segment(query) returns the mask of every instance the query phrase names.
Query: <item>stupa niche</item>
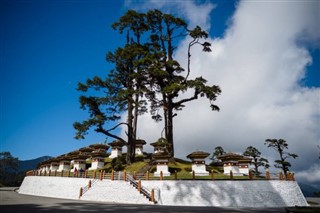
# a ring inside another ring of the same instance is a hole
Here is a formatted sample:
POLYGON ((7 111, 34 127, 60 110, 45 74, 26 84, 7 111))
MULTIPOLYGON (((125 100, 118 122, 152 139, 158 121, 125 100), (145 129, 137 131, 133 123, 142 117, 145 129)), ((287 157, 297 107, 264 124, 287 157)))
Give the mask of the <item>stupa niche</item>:
POLYGON ((170 173, 168 169, 168 163, 170 158, 169 154, 162 152, 157 152, 159 153, 154 153, 152 156, 156 164, 156 173, 155 171, 154 176, 161 176, 161 171, 163 176, 170 176, 170 173))
POLYGON ((146 143, 145 140, 137 139, 135 145, 135 154, 138 155, 143 155, 143 147, 146 143))
POLYGON ((40 168, 39 169, 40 173, 45 174, 43 173, 48 173, 50 171, 51 159, 47 159, 49 160, 44 161, 40 164, 40 168))
POLYGON ((59 167, 57 171, 60 172, 65 171, 69 171, 70 169, 70 157, 66 155, 62 155, 62 156, 57 157, 57 159, 59 162, 59 167))
POLYGON ((111 155, 108 157, 112 159, 117 157, 122 156, 122 147, 126 145, 126 144, 120 141, 120 140, 116 140, 108 144, 109 145, 111 146, 111 155))
POLYGON ((191 153, 186 157, 192 160, 192 171, 196 174, 194 175, 201 176, 206 176, 210 174, 208 173, 210 172, 206 171, 205 158, 207 158, 210 154, 206 152, 200 151, 196 151, 191 153))
POLYGON ((103 144, 93 144, 88 147, 90 147, 94 149, 94 151, 90 154, 92 159, 91 166, 89 169, 90 170, 94 170, 99 169, 104 167, 105 156, 106 157, 107 157, 106 150, 110 149, 109 148, 109 145, 103 144))
POLYGON ((230 172, 231 170, 234 176, 238 176, 249 175, 249 164, 251 163, 252 159, 247 157, 245 157, 242 155, 237 154, 229 152, 230 153, 227 153, 218 157, 218 159, 222 161, 223 165, 224 173, 226 175, 230 175, 230 172))
POLYGON ((74 163, 73 169, 71 169, 71 172, 80 171, 81 169, 84 170, 86 169, 86 159, 89 157, 86 155, 79 155, 72 158, 73 159, 73 163, 74 163))
POLYGON ((53 172, 58 170, 59 166, 59 161, 56 159, 52 159, 52 160, 50 164, 50 171, 53 172))
POLYGON ((154 147, 154 151, 155 155, 157 153, 163 153, 167 151, 166 148, 166 139, 162 138, 159 138, 158 141, 155 142, 150 144, 150 145, 154 147))

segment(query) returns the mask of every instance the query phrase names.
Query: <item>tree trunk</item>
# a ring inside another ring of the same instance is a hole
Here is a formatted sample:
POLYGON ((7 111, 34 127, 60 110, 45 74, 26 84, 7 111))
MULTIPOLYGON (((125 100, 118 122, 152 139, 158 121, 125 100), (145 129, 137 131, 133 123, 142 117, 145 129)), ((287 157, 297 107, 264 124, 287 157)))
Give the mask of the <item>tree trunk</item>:
POLYGON ((254 162, 256 163, 254 163, 256 175, 260 174, 259 173, 258 168, 258 160, 255 156, 254 158, 254 162))
POLYGON ((133 117, 133 121, 132 138, 131 155, 131 162, 133 163, 135 160, 135 153, 136 143, 137 135, 137 131, 139 108, 139 94, 136 94, 135 97, 135 103, 133 117))
POLYGON ((128 126, 128 142, 127 147, 126 162, 129 166, 132 162, 132 147, 134 142, 133 141, 133 126, 132 128, 133 120, 132 110, 133 106, 132 105, 132 101, 129 96, 128 105, 128 116, 127 120, 128 126))
POLYGON ((278 145, 278 149, 280 156, 282 169, 284 173, 284 175, 287 179, 287 166, 285 164, 285 159, 283 157, 283 151, 279 144, 278 145))
POLYGON ((168 142, 169 148, 169 153, 171 157, 174 157, 174 149, 173 132, 173 108, 172 99, 170 98, 168 98, 168 104, 167 117, 168 115, 167 122, 167 138, 166 138, 168 142))

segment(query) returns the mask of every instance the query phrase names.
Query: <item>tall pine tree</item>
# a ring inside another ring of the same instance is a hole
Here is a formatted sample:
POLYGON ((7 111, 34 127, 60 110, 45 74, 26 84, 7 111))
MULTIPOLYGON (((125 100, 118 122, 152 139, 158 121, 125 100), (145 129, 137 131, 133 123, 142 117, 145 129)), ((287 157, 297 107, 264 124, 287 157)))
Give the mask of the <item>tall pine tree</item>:
POLYGON ((210 100, 210 105, 213 110, 220 110, 213 102, 221 91, 219 87, 215 85, 206 85, 207 81, 202 77, 198 77, 194 79, 189 79, 191 58, 191 50, 194 45, 201 45, 204 52, 211 52, 210 43, 201 41, 209 35, 198 26, 194 30, 189 30, 185 21, 169 14, 165 14, 158 10, 152 10, 147 13, 147 19, 150 30, 150 57, 152 61, 151 65, 148 70, 149 84, 149 92, 148 97, 151 103, 151 112, 155 120, 159 121, 164 120, 164 127, 165 137, 169 144, 169 152, 172 157, 174 156, 173 126, 174 122, 174 118, 177 114, 177 110, 182 110, 186 103, 197 99, 200 97, 205 97, 210 100), (186 54, 188 60, 187 73, 185 73, 185 69, 181 67, 178 61, 174 59, 174 54, 175 46, 181 38, 185 38, 187 36, 191 38, 188 50, 186 54), (191 89, 194 93, 189 97, 185 98, 181 98, 181 94, 191 89), (160 110, 162 108, 162 116, 160 110))
POLYGON ((207 81, 202 77, 198 77, 194 79, 189 79, 191 58, 191 50, 194 45, 201 45, 206 53, 210 51, 210 43, 202 41, 209 35, 198 26, 194 30, 189 30, 185 21, 169 14, 165 14, 158 10, 152 10, 146 13, 139 13, 130 9, 126 14, 113 24, 113 28, 126 37, 126 43, 123 48, 118 48, 115 52, 107 54, 107 61, 115 64, 115 69, 110 72, 104 80, 96 76, 92 79, 88 79, 86 83, 79 83, 78 90, 85 92, 91 90, 95 90, 99 92, 97 96, 81 96, 80 101, 81 107, 89 111, 90 117, 86 120, 82 122, 77 122, 73 125, 77 131, 76 138, 83 138, 91 127, 95 127, 95 131, 128 143, 127 163, 134 161, 134 155, 138 116, 142 113, 147 111, 146 105, 146 101, 150 102, 152 118, 158 121, 164 120, 164 127, 165 137, 168 142, 169 153, 174 157, 173 124, 173 118, 177 115, 176 110, 182 110, 186 103, 202 97, 209 99, 212 110, 219 110, 218 106, 213 103, 221 91, 219 87, 215 85, 207 85, 207 81), (188 60, 187 73, 180 65, 174 58, 175 45, 187 36, 191 38, 186 56, 188 60), (121 125, 126 125, 128 138, 123 139, 111 132, 121 125), (127 112, 127 118, 126 122, 118 123, 114 127, 108 128, 109 124, 119 120, 125 111, 127 112), (182 93, 193 89, 192 96, 185 98, 180 98, 182 93), (162 116, 160 112, 162 109, 162 116))

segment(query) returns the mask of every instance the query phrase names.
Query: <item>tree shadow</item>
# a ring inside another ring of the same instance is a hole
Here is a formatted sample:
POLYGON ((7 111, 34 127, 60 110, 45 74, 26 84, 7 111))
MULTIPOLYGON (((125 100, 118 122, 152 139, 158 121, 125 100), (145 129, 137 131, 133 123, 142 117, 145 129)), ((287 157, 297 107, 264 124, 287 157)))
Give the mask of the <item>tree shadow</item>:
MULTIPOLYGON (((197 181, 197 183, 193 181, 175 181, 169 182, 164 183, 163 188, 171 191, 172 205, 177 204, 182 205, 187 204, 211 206, 249 207, 269 207, 288 206, 283 198, 269 181, 246 181, 197 181), (192 194, 194 196, 188 196, 192 194)), ((287 196, 297 196, 288 194, 287 196)), ((161 194, 162 198, 166 195, 161 194)))
POLYGON ((1 213, 36 213, 40 212, 51 213, 68 213, 66 212, 79 213, 85 212, 94 213, 102 212, 125 213, 148 213, 152 212, 161 213, 204 213, 213 212, 232 213, 230 212, 241 213, 246 212, 250 213, 265 212, 272 213, 285 212, 285 209, 273 208, 264 209, 244 208, 233 208, 211 207, 186 207, 168 206, 146 205, 138 205, 116 204, 94 203, 73 202, 67 203, 56 203, 53 205, 46 206, 34 204, 7 205, 1 205, 0 207, 1 213))

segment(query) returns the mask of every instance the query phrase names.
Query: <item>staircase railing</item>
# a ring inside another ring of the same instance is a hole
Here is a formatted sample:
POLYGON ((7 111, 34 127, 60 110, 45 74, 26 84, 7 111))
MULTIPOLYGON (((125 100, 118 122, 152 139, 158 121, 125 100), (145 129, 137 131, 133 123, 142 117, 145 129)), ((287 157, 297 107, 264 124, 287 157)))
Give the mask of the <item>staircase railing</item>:
POLYGON ((88 185, 84 186, 86 187, 81 187, 80 189, 79 196, 79 200, 94 184, 100 179, 92 179, 94 180, 89 180, 88 185))
POLYGON ((150 201, 154 203, 155 205, 157 202, 154 197, 154 190, 152 189, 151 191, 145 187, 144 188, 141 184, 141 182, 140 180, 138 181, 135 180, 132 175, 128 174, 126 174, 126 180, 135 188, 142 194, 150 201))

